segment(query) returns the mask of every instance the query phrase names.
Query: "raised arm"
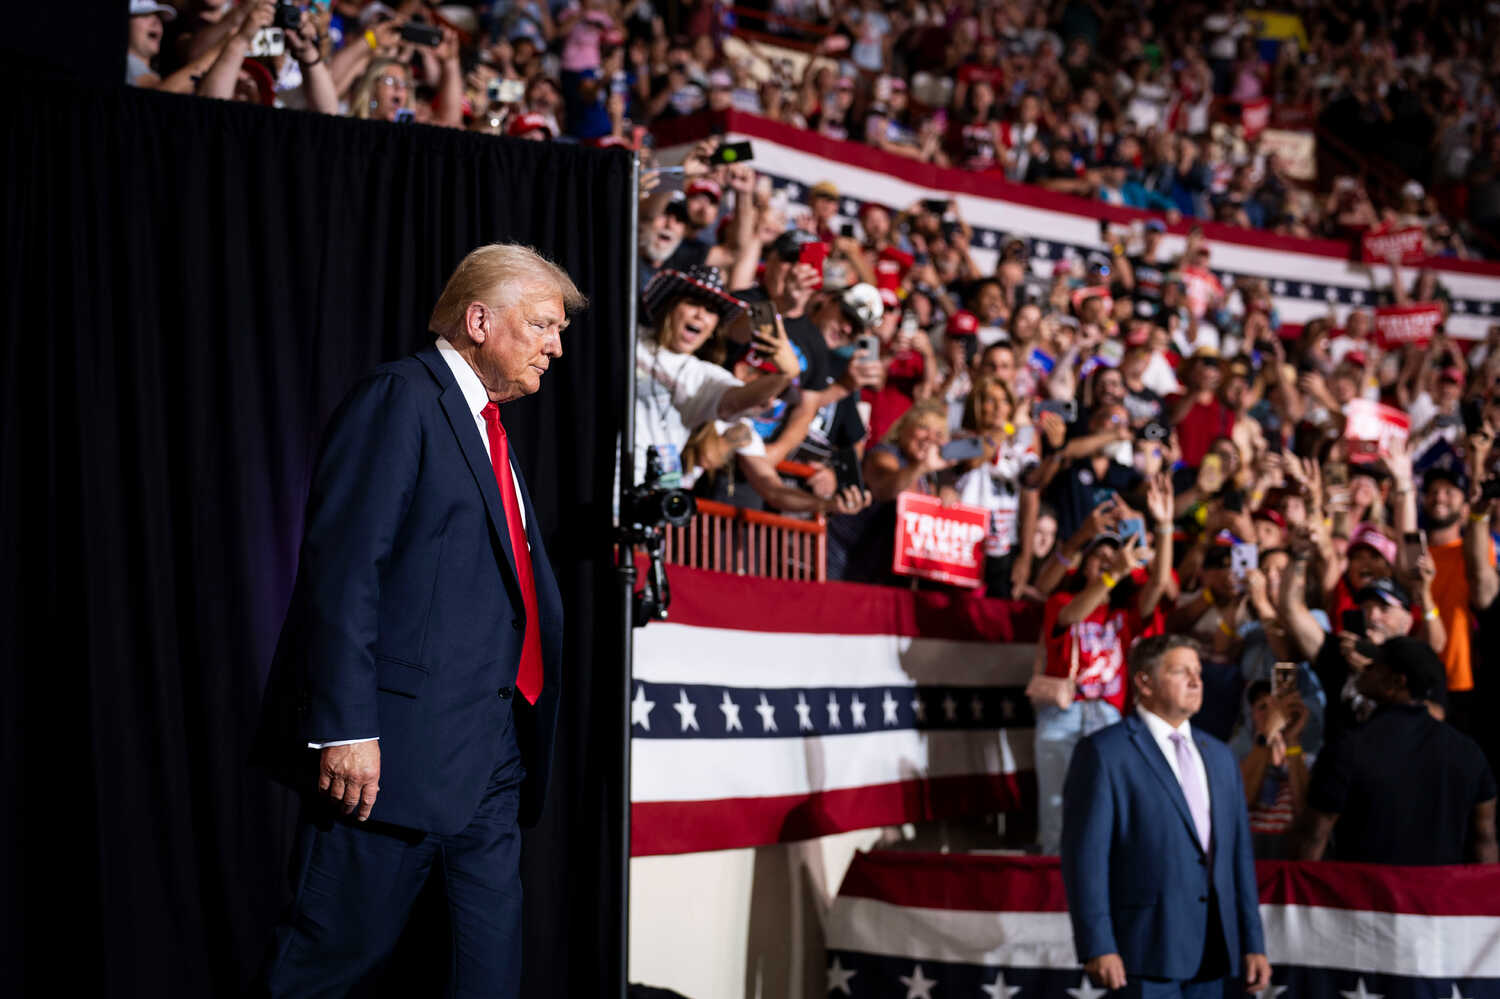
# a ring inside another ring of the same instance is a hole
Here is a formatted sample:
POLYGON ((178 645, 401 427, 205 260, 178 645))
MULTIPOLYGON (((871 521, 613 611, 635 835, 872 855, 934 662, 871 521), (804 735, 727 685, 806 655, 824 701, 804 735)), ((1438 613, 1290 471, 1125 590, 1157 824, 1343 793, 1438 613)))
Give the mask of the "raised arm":
POLYGON ((1142 618, 1149 618, 1170 586, 1173 561, 1173 531, 1172 527, 1173 495, 1170 477, 1166 472, 1160 472, 1149 480, 1147 488, 1147 508, 1154 524, 1155 544, 1149 578, 1140 595, 1139 611, 1142 618))
POLYGON ((1306 577, 1312 553, 1312 542, 1304 533, 1295 536, 1291 546, 1292 561, 1284 575, 1279 604, 1282 622, 1303 658, 1310 660, 1316 657, 1325 639, 1324 630, 1312 616, 1307 606, 1305 597, 1306 577))
POLYGON ((228 100, 232 98, 242 63, 249 51, 251 40, 259 30, 270 25, 274 18, 275 4, 270 0, 256 0, 239 29, 228 39, 208 71, 199 82, 197 93, 202 96, 228 100))
POLYGON ((748 383, 735 386, 725 391, 720 400, 718 415, 720 419, 731 419, 767 403, 786 389, 801 367, 778 315, 774 329, 769 332, 756 331, 752 337, 752 343, 761 354, 772 359, 778 370, 776 374, 765 374, 748 383))
POLYGON ((1140 536, 1136 535, 1114 553, 1108 569, 1081 591, 1058 612, 1057 623, 1059 627, 1070 626, 1085 619, 1108 600, 1111 590, 1127 577, 1139 563, 1139 548, 1140 536))
POLYGON ((1489 607, 1500 593, 1500 577, 1494 564, 1491 519, 1493 500, 1486 500, 1483 495, 1483 483, 1494 432, 1487 420, 1478 431, 1470 436, 1468 462, 1470 473, 1470 519, 1465 526, 1463 547, 1466 573, 1469 585, 1471 606, 1476 610, 1483 610, 1489 607))

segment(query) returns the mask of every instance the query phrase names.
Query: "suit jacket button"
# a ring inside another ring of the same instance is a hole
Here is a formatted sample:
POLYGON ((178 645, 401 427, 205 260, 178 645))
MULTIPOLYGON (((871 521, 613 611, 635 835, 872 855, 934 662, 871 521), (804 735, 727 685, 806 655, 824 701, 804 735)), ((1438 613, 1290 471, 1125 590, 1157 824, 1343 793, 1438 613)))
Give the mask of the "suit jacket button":
POLYGON ((1198 899, 1199 903, 1206 903, 1208 899, 1206 895, 1200 895, 1198 899))
POLYGON ((1201 857, 1197 860, 1200 866, 1207 866, 1207 861, 1206 857, 1201 857))
POLYGON ((514 618, 512 622, 513 629, 517 631, 522 631, 524 628, 524 622, 519 618, 514 618))

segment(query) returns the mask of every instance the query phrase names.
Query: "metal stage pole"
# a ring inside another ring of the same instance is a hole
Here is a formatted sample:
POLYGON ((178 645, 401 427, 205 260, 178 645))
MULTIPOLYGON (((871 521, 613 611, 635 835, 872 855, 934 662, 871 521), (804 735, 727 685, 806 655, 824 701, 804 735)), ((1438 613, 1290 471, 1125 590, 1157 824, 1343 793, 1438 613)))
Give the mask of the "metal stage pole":
POLYGON ((618 970, 618 998, 625 999, 629 980, 631 814, 631 760, 634 608, 633 601, 636 578, 633 543, 627 541, 621 517, 626 508, 627 493, 634 484, 634 414, 636 402, 635 356, 638 321, 639 253, 636 244, 639 221, 641 160, 638 148, 632 153, 631 196, 626 252, 628 281, 626 376, 625 402, 621 421, 619 459, 619 511, 616 515, 617 539, 617 577, 620 591, 618 608, 621 618, 623 696, 620 715, 620 800, 618 970))

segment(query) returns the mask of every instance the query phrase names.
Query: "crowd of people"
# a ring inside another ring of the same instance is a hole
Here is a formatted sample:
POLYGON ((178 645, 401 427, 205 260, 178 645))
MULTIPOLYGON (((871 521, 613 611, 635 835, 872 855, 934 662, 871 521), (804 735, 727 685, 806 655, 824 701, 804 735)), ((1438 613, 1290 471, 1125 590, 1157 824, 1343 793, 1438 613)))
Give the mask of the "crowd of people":
POLYGON ((1494 67, 1500 63, 1500 19, 1492 9, 1455 4, 1299 4, 1274 14, 1232 2, 1178 5, 1151 2, 1108 10, 1095 0, 937 5, 918 0, 779 0, 740 7, 707 0, 657 7, 651 0, 445 4, 359 0, 132 0, 126 78, 134 85, 391 121, 411 121, 513 136, 637 147, 661 119, 734 108, 927 163, 956 166, 1088 198, 1299 237, 1353 238, 1374 227, 1422 227, 1429 255, 1500 255, 1491 234, 1500 222, 1500 116, 1494 67), (1283 156, 1262 145, 1260 124, 1244 125, 1246 107, 1338 143, 1351 173, 1322 188, 1292 176, 1283 156), (1366 157, 1387 164, 1386 172, 1359 169, 1366 157))
MULTIPOLYGON (((826 516, 830 578, 912 586, 891 572, 897 496, 914 491, 988 511, 983 592, 1043 607, 1037 677, 1035 730, 1041 848, 1056 853, 1064 776, 1078 740, 1120 718, 1127 701, 1127 649, 1151 634, 1190 635, 1203 651, 1201 728, 1236 745, 1261 854, 1425 863, 1495 858, 1493 777, 1471 735, 1487 741, 1485 637, 1500 634, 1493 514, 1500 491, 1500 325, 1476 346, 1445 337, 1386 347, 1361 309, 1286 328, 1263 280, 1203 281, 1210 250, 1199 228, 1176 246, 1167 225, 1188 216, 1300 235, 1346 236, 1383 223, 1423 225, 1432 253, 1466 254, 1465 225, 1500 219, 1495 14, 1435 5, 1309 5, 1268 25, 1231 3, 1105 9, 1093 0, 1014 4, 775 0, 759 22, 771 35, 819 25, 817 51, 798 74, 726 40, 727 8, 701 1, 664 12, 647 0, 428 5, 130 0, 129 82, 183 92, 533 138, 640 146, 645 126, 667 117, 738 108, 910 157, 1162 212, 1089 259, 1036 266, 1027 239, 1005 239, 990 271, 970 255, 971 231, 952 200, 861 206, 854 224, 840 221, 840 191, 811 177, 804 215, 746 162, 722 163, 717 139, 696 146, 677 175, 646 174, 638 229, 643 325, 637 349, 636 479, 654 475, 714 500, 796 516, 826 516), (1318 197, 1236 128, 1213 128, 1216 108, 1265 98, 1348 122, 1379 122, 1413 178, 1386 204, 1351 178, 1318 197), (1407 433, 1360 440, 1348 414, 1363 399, 1409 413, 1407 433)), ((1434 274, 1396 269, 1389 302, 1446 302, 1434 274)))
MULTIPOLYGON (((1389 861, 1493 856, 1493 777, 1471 736, 1486 737, 1481 634, 1500 634, 1500 587, 1491 517, 1500 491, 1493 440, 1500 427, 1500 324, 1479 344, 1436 335, 1423 344, 1383 345, 1366 310, 1318 318, 1295 332, 1280 323, 1263 281, 1242 279, 1212 303, 1193 302, 1181 273, 1209 251, 1196 229, 1170 252, 1161 226, 1145 226, 1096 259, 1033 269, 1025 240, 1008 242, 992 275, 974 267, 952 205, 919 200, 902 213, 864 204, 856 236, 828 230, 840 196, 828 183, 813 184, 810 213, 792 219, 748 163, 714 166, 717 140, 703 141, 685 160, 681 191, 652 176, 642 202, 639 258, 645 281, 637 359, 636 475, 667 469, 702 498, 794 515, 826 514, 830 578, 911 587, 891 570, 898 495, 915 491, 988 511, 983 592, 1043 606, 1037 675, 1065 680, 1066 697, 1035 697, 1041 848, 1057 849, 1063 779, 1078 740, 1122 717, 1128 694, 1126 652, 1137 639, 1161 633, 1192 636, 1203 651, 1203 705, 1194 723, 1239 749, 1259 847, 1265 856, 1322 856, 1331 822, 1343 816, 1331 856, 1389 861), (1366 402, 1408 413, 1407 431, 1369 434, 1349 415, 1366 402), (1430 801, 1417 830, 1387 839, 1395 800, 1430 801), (1361 753, 1378 717, 1388 743, 1409 742, 1410 756, 1361 753)), ((1431 277, 1398 272, 1390 299, 1441 301, 1431 277)))

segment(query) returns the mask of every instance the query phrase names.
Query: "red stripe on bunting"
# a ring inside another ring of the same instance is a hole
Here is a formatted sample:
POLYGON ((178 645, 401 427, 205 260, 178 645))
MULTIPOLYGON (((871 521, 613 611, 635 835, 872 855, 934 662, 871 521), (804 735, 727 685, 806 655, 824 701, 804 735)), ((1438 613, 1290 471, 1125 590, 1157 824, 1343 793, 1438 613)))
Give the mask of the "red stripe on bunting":
POLYGON ((772 580, 669 565, 667 572, 673 596, 669 620, 674 623, 739 631, 855 635, 886 635, 1000 642, 1034 642, 1040 626, 1040 608, 1035 604, 984 598, 972 592, 916 592, 900 588, 846 583, 812 583, 772 580))
MULTIPOLYGON (((775 121, 735 110, 716 114, 710 112, 653 123, 652 130, 658 148, 685 144, 727 131, 758 138, 830 160, 884 174, 937 191, 948 191, 1124 224, 1149 218, 1167 221, 1163 215, 1051 191, 1006 180, 1003 176, 929 165, 852 141, 833 139, 775 121)), ((1196 224, 1210 241, 1351 261, 1353 254, 1350 242, 1286 237, 1205 220, 1187 218, 1168 224, 1169 231, 1185 236, 1196 224)), ((1428 267, 1437 271, 1500 277, 1500 264, 1487 261, 1461 261, 1450 258, 1429 258, 1413 267, 1428 267)), ((797 178, 811 185, 824 177, 797 178)))
POLYGON ((842 897, 861 897, 908 907, 984 912, 1064 912, 1068 908, 1057 857, 1035 857, 920 853, 884 851, 856 856, 838 893, 842 897))
POLYGON ((1500 916, 1500 867, 1489 865, 1408 867, 1331 862, 1305 863, 1263 862, 1256 864, 1262 904, 1289 904, 1380 911, 1419 915, 1446 916, 1500 916))
MULTIPOLYGON (((906 907, 998 912, 1066 912, 1066 900, 1057 858, 940 854, 884 851, 857 855, 839 892, 840 896, 866 898, 906 907)), ((1500 867, 1485 865, 1437 867, 1404 867, 1326 862, 1261 861, 1256 864, 1261 904, 1303 906, 1435 916, 1500 916, 1500 867)))
POLYGON ((648 856, 718 850, 808 839, 851 830, 1030 808, 1036 797, 1033 774, 1028 772, 1016 774, 969 775, 899 782, 789 796, 632 804, 632 856, 648 856))

